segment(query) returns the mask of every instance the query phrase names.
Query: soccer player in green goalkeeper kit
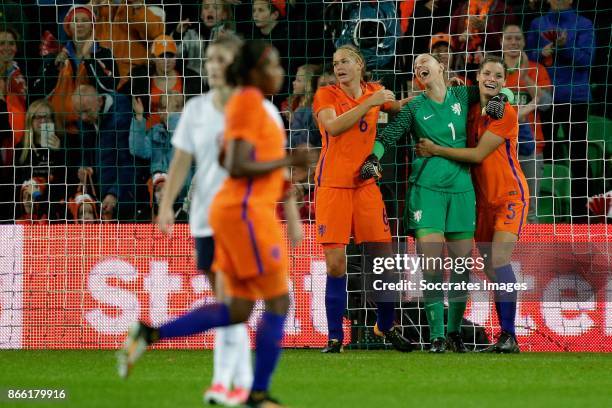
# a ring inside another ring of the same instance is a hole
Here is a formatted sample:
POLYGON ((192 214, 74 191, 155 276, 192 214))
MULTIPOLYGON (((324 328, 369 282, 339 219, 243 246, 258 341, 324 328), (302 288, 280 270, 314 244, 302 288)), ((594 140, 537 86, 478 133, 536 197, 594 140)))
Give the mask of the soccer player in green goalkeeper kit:
MULTIPOLYGON (((416 236, 418 253, 427 258, 440 258, 446 245, 450 256, 457 258, 471 256, 475 226, 475 195, 468 165, 439 157, 424 158, 415 156, 412 165, 404 217, 405 228, 416 236)), ((466 129, 469 106, 480 99, 478 87, 457 86, 448 88, 445 81, 444 66, 436 55, 422 54, 415 59, 414 74, 426 88, 424 93, 416 97, 403 107, 395 120, 378 136, 372 153, 364 163, 361 172, 361 178, 377 177, 380 172, 379 160, 388 148, 392 147, 404 135, 410 133, 415 143, 422 138, 427 138, 440 145, 451 147, 465 147, 467 139, 466 129)), ((467 302, 467 291, 454 290, 449 295, 447 340, 444 329, 444 298, 442 290, 426 290, 424 294, 425 308, 430 330, 431 352, 442 353, 447 347, 456 352, 467 352, 461 334, 461 325, 467 302)), ((487 114, 494 118, 503 118, 505 95, 501 94, 490 100, 486 107, 487 114)), ((436 268, 433 262, 423 269, 423 277, 429 284, 442 282, 444 271, 436 268)), ((451 271, 451 282, 469 281, 469 272, 451 271)))

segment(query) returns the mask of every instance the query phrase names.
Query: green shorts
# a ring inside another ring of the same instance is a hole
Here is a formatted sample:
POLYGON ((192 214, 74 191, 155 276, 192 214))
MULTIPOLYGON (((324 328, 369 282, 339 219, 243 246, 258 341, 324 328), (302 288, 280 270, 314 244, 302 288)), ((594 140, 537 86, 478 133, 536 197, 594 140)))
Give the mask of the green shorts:
POLYGON ((476 222, 476 201, 474 191, 455 193, 440 192, 416 185, 411 185, 408 191, 408 205, 405 210, 404 219, 406 229, 413 232, 421 229, 436 230, 445 233, 470 233, 474 234, 476 222))

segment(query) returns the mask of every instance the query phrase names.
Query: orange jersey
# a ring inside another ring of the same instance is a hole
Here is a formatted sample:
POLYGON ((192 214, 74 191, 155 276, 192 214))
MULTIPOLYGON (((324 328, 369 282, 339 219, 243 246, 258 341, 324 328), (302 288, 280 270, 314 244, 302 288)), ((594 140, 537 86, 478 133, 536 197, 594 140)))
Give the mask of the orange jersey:
MULTIPOLYGON (((272 104, 265 101, 261 92, 255 88, 247 87, 232 95, 226 106, 226 126, 224 136, 224 141, 239 139, 246 141, 253 145, 253 154, 256 161, 269 161, 282 159, 286 155, 285 151, 286 135, 280 116, 272 104)), ((263 176, 252 178, 227 178, 214 199, 212 206, 226 208, 240 208, 246 213, 247 209, 256 207, 274 212, 276 202, 280 200, 283 194, 285 180, 284 169, 280 168, 263 176)))
MULTIPOLYGON (((323 187, 355 188, 365 184, 374 182, 373 179, 364 181, 360 179, 359 172, 362 165, 366 158, 371 154, 376 136, 376 128, 381 107, 377 106, 370 109, 367 114, 363 117, 349 129, 340 135, 334 137, 328 134, 323 126, 319 124, 320 132, 322 136, 322 149, 315 173, 316 186, 323 187)), ((320 88, 315 94, 313 104, 313 113, 316 118, 323 109, 333 108, 337 116, 341 115, 357 106, 377 91, 383 88, 381 84, 369 82, 362 84, 363 95, 356 100, 345 94, 339 85, 331 85, 320 88)))
MULTIPOLYGON (((515 95, 515 102, 520 105, 525 105, 531 102, 532 98, 528 91, 528 86, 521 78, 517 69, 514 72, 509 72, 506 78, 506 87, 510 89, 515 95)), ((529 61, 529 67, 527 70, 527 75, 535 84, 535 86, 541 90, 546 90, 552 93, 552 84, 546 68, 542 65, 535 62, 529 61)), ((527 122, 530 124, 535 136, 536 143, 536 152, 541 153, 544 149, 545 144, 541 124, 541 119, 537 116, 537 112, 530 112, 527 117, 527 122)))
POLYGON ((495 120, 486 115, 481 116, 481 109, 480 104, 473 105, 468 116, 469 126, 468 146, 472 147, 476 146, 481 138, 487 130, 504 139, 503 143, 480 163, 472 167, 472 171, 478 206, 492 205, 508 201, 519 201, 525 203, 529 200, 528 187, 517 157, 518 129, 518 119, 517 114, 510 104, 506 103, 505 112, 503 118, 499 120, 495 120))

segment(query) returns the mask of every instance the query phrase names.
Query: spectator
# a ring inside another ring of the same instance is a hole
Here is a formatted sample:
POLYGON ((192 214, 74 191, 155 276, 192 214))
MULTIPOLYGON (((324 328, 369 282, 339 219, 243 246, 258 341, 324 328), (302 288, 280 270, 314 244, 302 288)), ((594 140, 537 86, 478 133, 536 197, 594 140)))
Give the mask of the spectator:
POLYGON ((462 61, 458 61, 459 69, 475 70, 486 52, 501 52, 501 46, 503 27, 509 24, 516 24, 516 17, 513 13, 513 9, 503 0, 472 0, 463 2, 455 9, 451 18, 450 32, 453 37, 451 48, 457 52, 461 52, 462 61))
MULTIPOLYGON (((155 178, 159 174, 167 174, 174 151, 170 141, 179 120, 184 104, 184 96, 174 91, 169 95, 161 95, 159 109, 160 122, 147 131, 144 118, 144 107, 140 98, 133 98, 133 104, 134 116, 131 123, 129 140, 130 154, 145 160, 150 160, 150 171, 149 175, 153 181, 153 188, 152 201, 156 206, 159 202, 155 191, 160 188, 154 181, 162 182, 161 178, 155 178)), ((187 194, 191 179, 189 176, 177 201, 177 208, 181 206, 187 194)))
POLYGON ((130 73, 135 67, 148 65, 148 41, 151 41, 164 33, 164 14, 158 12, 158 8, 144 6, 144 0, 124 0, 119 4, 115 4, 110 0, 92 0, 96 17, 95 37, 103 46, 111 49, 113 55, 117 62, 120 78, 117 89, 121 90, 129 80, 130 73))
POLYGON ((177 46, 173 39, 166 35, 161 35, 154 40, 151 48, 152 60, 150 65, 139 67, 134 70, 132 90, 135 96, 139 96, 150 114, 147 120, 147 129, 151 128, 162 121, 158 113, 160 97, 173 92, 183 94, 188 98, 201 94, 205 91, 205 87, 200 76, 195 72, 186 67, 182 72, 177 66, 177 46))
POLYGON ((532 60, 542 63, 547 69, 554 86, 554 102, 552 116, 554 127, 554 135, 561 126, 566 138, 563 143, 555 143, 552 159, 558 160, 564 157, 563 148, 568 147, 572 179, 571 184, 572 208, 573 222, 580 223, 587 222, 587 198, 598 192, 589 190, 587 153, 588 155, 587 134, 587 126, 590 98, 589 74, 594 52, 594 31, 592 22, 586 18, 578 15, 572 8, 572 0, 548 0, 550 7, 549 13, 533 21, 527 37, 527 49, 531 50, 530 55, 532 60))
POLYGON ((201 7, 200 22, 193 23, 189 18, 180 22, 173 32, 173 37, 177 45, 177 57, 184 61, 184 66, 189 69, 195 72, 200 76, 205 77, 206 75, 204 67, 205 57, 205 51, 209 43, 217 37, 219 33, 230 31, 234 31, 233 16, 231 5, 224 0, 203 0, 201 7))
POLYGON ((73 221, 78 224, 90 224, 98 222, 100 218, 99 219, 96 200, 91 195, 81 192, 76 194, 75 198, 70 200, 69 206, 73 221))
POLYGON ((408 28, 408 18, 412 11, 410 7, 411 1, 403 0, 397 2, 389 1, 371 2, 367 1, 359 2, 332 2, 326 13, 326 18, 339 21, 338 24, 329 24, 328 33, 334 40, 334 45, 338 48, 344 45, 351 45, 357 47, 364 56, 366 64, 368 70, 392 69, 396 68, 398 59, 397 44, 400 37, 408 28))
POLYGON ((502 48, 504 61, 508 67, 505 86, 513 91, 518 108, 519 128, 519 146, 518 151, 520 164, 528 184, 531 196, 528 217, 528 222, 537 224, 537 199, 539 195, 539 181, 543 176, 543 152, 545 143, 541 126, 541 112, 549 109, 552 102, 552 88, 550 79, 545 67, 536 62, 530 61, 524 51, 525 45, 525 39, 521 28, 516 25, 509 25, 504 28, 502 48))
POLYGON ((45 224, 48 222, 46 210, 46 205, 40 205, 40 200, 46 195, 46 185, 43 180, 36 178, 32 178, 24 182, 21 186, 18 200, 17 213, 15 219, 15 224, 45 224))
POLYGON ((7 30, 9 29, 13 31, 21 38, 25 37, 30 30, 29 23, 26 13, 24 11, 24 4, 10 0, 3 0, 0 4, 0 30, 7 30))
POLYGON ((0 113, 8 114, 3 122, 6 120, 8 127, 2 127, 3 130, 11 130, 10 142, 5 141, 6 137, 4 134, 2 146, 4 147, 8 146, 12 147, 21 141, 25 127, 26 98, 27 88, 26 81, 19 67, 15 61, 15 57, 18 51, 17 42, 20 40, 18 34, 11 29, 0 31, 0 113))
POLYGON ((528 29, 531 25, 532 21, 536 18, 540 17, 544 14, 547 9, 546 2, 547 4, 547 0, 515 0, 513 9, 516 15, 518 15, 518 21, 517 22, 520 27, 528 29))
POLYGON ((15 207, 12 201, 7 200, 8 197, 14 197, 14 146, 20 142, 23 137, 25 126, 26 96, 27 88, 25 79, 15 61, 15 57, 18 51, 17 42, 19 38, 16 32, 9 28, 0 31, 0 197, 4 197, 0 203, 0 221, 11 221, 15 219, 15 207))
MULTIPOLYGON (((402 45, 400 55, 410 56, 430 52, 430 39, 434 33, 448 33, 450 21, 450 3, 443 3, 439 1, 430 0, 415 2, 413 15, 410 17, 406 35, 401 40, 402 45)), ((412 59, 408 58, 405 63, 405 67, 413 67, 412 59)))
POLYGON ((31 179, 38 180, 40 184, 48 186, 45 190, 45 197, 37 200, 42 207, 42 202, 47 202, 47 208, 43 211, 52 220, 65 220, 65 201, 66 195, 65 174, 66 170, 63 153, 59 150, 62 146, 62 142, 55 132, 54 120, 52 108, 46 100, 40 99, 33 102, 28 109, 26 116, 26 128, 23 139, 16 147, 15 152, 16 156, 15 163, 15 181, 17 186, 31 179))
POLYGON ((295 79, 293 82, 293 94, 289 97, 288 106, 290 129, 289 147, 293 148, 304 144, 314 146, 321 146, 321 137, 313 117, 312 110, 312 103, 314 94, 317 88, 317 75, 321 67, 315 65, 307 64, 298 68, 295 79))
POLYGON ((129 132, 132 115, 130 100, 126 95, 114 93, 104 94, 99 94, 92 85, 80 85, 72 96, 72 102, 81 119, 81 149, 77 152, 78 174, 79 184, 87 184, 87 177, 91 177, 95 180, 102 199, 101 215, 103 220, 112 220, 118 218, 122 220, 133 220, 137 210, 135 206, 136 198, 136 183, 146 184, 135 170, 135 166, 140 167, 129 152, 129 132))
POLYGON ((49 95, 48 99, 56 115, 55 125, 59 133, 65 133, 72 136, 78 133, 78 117, 71 104, 70 96, 80 84, 90 84, 95 86, 99 92, 113 92, 117 84, 116 76, 118 69, 115 63, 110 49, 102 47, 94 38, 94 29, 95 17, 90 6, 78 5, 71 8, 64 18, 63 29, 70 40, 66 44, 57 54, 51 54, 44 59, 41 70, 32 88, 32 94, 39 98, 49 95))
POLYGON ((323 86, 332 85, 336 83, 336 79, 335 75, 333 71, 325 70, 317 79, 317 89, 323 87, 323 86))
MULTIPOLYGON (((253 39, 261 39, 270 42, 279 52, 281 58, 281 62, 286 74, 297 71, 297 68, 305 63, 305 49, 303 45, 303 40, 298 32, 290 31, 286 18, 287 12, 287 5, 285 0, 254 0, 252 6, 252 19, 255 26, 253 30, 253 39)), ((272 98, 274 103, 281 109, 281 102, 288 96, 289 90, 289 81, 285 81, 278 97, 272 98)))

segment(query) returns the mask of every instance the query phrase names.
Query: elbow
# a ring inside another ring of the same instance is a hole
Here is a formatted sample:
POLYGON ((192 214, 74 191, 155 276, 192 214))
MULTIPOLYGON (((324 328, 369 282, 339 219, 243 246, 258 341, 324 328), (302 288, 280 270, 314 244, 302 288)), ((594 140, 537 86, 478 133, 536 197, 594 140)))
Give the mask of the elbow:
POLYGON ((241 178, 246 176, 246 172, 244 166, 242 166, 238 164, 231 164, 226 168, 230 177, 235 178, 241 178))
POLYGON ((332 127, 326 127, 325 130, 326 130, 326 134, 330 136, 335 137, 339 135, 339 132, 335 129, 332 127))
POLYGON ((483 153, 478 152, 473 156, 471 158, 470 162, 474 164, 480 164, 486 157, 487 156, 483 153))
POLYGON ((340 133, 338 127, 333 125, 329 123, 323 123, 323 128, 324 128, 327 135, 334 137, 339 136, 340 133))
POLYGON ((485 159, 488 155, 489 154, 482 153, 480 154, 478 154, 476 158, 474 163, 477 164, 481 164, 485 159))

